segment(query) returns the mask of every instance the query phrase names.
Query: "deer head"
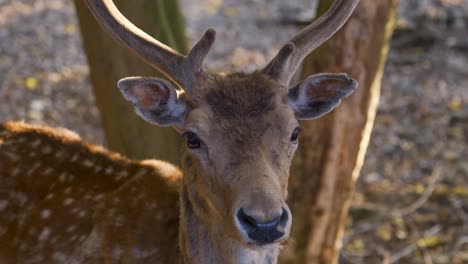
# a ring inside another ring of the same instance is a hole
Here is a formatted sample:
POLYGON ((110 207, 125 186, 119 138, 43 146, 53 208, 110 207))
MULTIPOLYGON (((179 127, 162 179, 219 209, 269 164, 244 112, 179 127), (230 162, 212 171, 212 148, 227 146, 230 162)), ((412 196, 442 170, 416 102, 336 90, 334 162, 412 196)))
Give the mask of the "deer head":
MULTIPOLYGON (((218 241, 217 236, 230 242, 222 246, 236 252, 236 247, 254 251, 277 247, 288 238, 292 216, 286 203, 289 169, 298 141, 300 130, 298 120, 315 119, 327 113, 340 104, 341 100, 352 93, 358 84, 345 74, 319 74, 311 76, 296 85, 289 86, 293 75, 305 57, 313 50, 331 37, 347 21, 359 0, 336 0, 332 8, 322 17, 307 27, 282 47, 275 58, 262 70, 249 74, 237 73, 224 75, 208 73, 204 70, 203 62, 215 40, 215 31, 210 28, 188 54, 184 56, 149 36, 131 23, 119 12, 111 0, 85 0, 91 11, 106 30, 115 38, 138 54, 147 62, 163 73, 179 87, 174 87, 170 82, 159 78, 131 77, 120 80, 118 86, 127 100, 133 103, 136 112, 147 121, 160 126, 172 126, 186 138, 187 149, 184 159, 184 185, 182 193, 182 219, 193 218, 192 225, 202 225, 213 241, 218 241)), ((191 232, 191 223, 182 224, 182 248, 194 255, 201 255, 190 241, 201 239, 191 232)))

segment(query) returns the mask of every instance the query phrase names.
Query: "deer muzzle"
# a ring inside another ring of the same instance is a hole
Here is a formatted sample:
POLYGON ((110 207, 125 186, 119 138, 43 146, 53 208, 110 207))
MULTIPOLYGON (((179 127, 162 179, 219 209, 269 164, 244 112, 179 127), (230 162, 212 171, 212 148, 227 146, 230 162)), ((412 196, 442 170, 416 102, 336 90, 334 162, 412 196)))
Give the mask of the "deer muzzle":
POLYGON ((236 226, 239 232, 246 242, 250 244, 254 244, 258 246, 263 246, 282 242, 288 238, 291 224, 291 214, 287 205, 283 202, 278 201, 268 195, 257 192, 247 196, 249 198, 245 199, 243 205, 238 208, 235 217, 236 226))

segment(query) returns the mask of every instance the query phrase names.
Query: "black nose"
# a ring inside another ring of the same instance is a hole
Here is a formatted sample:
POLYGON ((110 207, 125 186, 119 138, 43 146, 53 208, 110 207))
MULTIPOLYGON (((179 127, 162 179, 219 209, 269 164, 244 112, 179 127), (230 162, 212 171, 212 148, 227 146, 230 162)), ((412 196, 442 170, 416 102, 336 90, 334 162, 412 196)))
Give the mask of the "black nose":
POLYGON ((284 228, 288 221, 288 215, 287 211, 283 207, 282 214, 278 216, 271 220, 265 221, 260 221, 253 217, 246 214, 243 209, 240 209, 237 214, 237 217, 242 227, 247 234, 249 238, 256 242, 258 245, 262 245, 269 244, 274 242, 285 235, 284 228))

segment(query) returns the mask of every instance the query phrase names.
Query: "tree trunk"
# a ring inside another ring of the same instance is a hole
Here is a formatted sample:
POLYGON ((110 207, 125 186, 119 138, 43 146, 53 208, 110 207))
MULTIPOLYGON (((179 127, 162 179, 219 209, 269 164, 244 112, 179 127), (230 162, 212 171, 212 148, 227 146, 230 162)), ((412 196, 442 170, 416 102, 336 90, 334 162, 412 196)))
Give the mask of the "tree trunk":
MULTIPOLYGON (((292 238, 282 256, 282 263, 336 263, 338 259, 344 227, 351 197, 362 165, 373 125, 380 93, 381 81, 389 43, 393 30, 395 12, 398 0, 361 0, 351 19, 338 34, 308 57, 304 63, 303 77, 320 72, 346 72, 359 82, 359 88, 333 112, 318 120, 303 122, 301 125, 304 131, 301 140, 301 146, 296 155, 291 172, 289 203, 294 215, 292 238)), ((335 0, 321 0, 318 13, 323 13, 335 0)))
MULTIPOLYGON (((156 158, 169 161, 175 164, 179 164, 180 138, 172 128, 160 128, 149 124, 136 115, 131 104, 124 100, 116 85, 117 81, 122 78, 135 75, 142 76, 161 76, 152 68, 148 66, 132 52, 123 47, 103 31, 82 0, 74 0, 80 22, 83 39, 83 43, 90 67, 90 76, 107 141, 107 147, 128 157, 137 159, 156 158)), ((135 24, 149 34, 154 36, 160 41, 185 54, 187 50, 183 19, 178 6, 178 1, 174 0, 131 1, 125 0, 115 0, 114 2, 125 16, 135 24)))

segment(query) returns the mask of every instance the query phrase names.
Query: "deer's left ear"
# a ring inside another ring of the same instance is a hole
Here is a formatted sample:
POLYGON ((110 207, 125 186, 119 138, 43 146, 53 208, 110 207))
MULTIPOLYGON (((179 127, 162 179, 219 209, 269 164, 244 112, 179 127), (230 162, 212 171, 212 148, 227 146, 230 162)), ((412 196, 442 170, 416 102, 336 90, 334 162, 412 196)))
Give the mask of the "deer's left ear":
POLYGON ((179 127, 183 126, 188 110, 187 103, 182 99, 183 92, 178 92, 168 81, 157 78, 135 77, 129 77, 119 81, 118 85, 125 98, 129 101, 133 103, 136 113, 148 122, 162 126, 171 126, 179 127))
POLYGON ((352 79, 346 74, 318 74, 309 77, 299 84, 289 90, 288 98, 288 102, 290 106, 294 111, 297 119, 300 120, 312 119, 317 118, 331 111, 341 103, 341 99, 346 97, 352 93, 357 86, 357 82, 352 79))

